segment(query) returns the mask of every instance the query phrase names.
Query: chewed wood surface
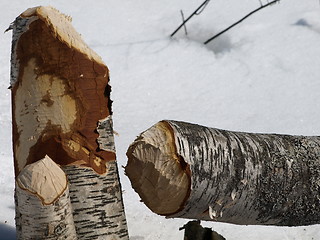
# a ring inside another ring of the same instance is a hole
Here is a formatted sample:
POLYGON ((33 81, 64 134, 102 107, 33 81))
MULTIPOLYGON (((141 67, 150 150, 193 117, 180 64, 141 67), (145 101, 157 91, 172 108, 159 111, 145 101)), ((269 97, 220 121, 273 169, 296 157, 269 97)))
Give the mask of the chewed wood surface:
POLYGON ((272 134, 256 134, 227 131, 178 121, 164 121, 155 125, 141 134, 130 147, 128 151, 128 164, 126 168, 126 172, 131 181, 133 187, 151 210, 168 217, 175 217, 218 221, 239 224, 255 224, 268 225, 295 226, 316 224, 320 222, 320 214, 318 210, 320 206, 320 137, 293 136, 272 134), (181 192, 182 196, 175 201, 180 207, 177 212, 172 212, 171 206, 163 204, 161 209, 154 207, 155 203, 168 202, 181 192), (168 127, 163 131, 170 132, 175 139, 160 137, 154 129, 164 122, 168 127), (188 185, 188 181, 182 181, 177 177, 185 173, 189 177, 192 184, 188 185), (176 170, 172 167, 177 163, 178 158, 180 167, 176 170), (168 148, 175 149, 174 153, 168 155, 168 148), (150 184, 143 184, 149 180, 150 184), (154 174, 148 175, 148 171, 154 174), (156 202, 151 205, 150 201, 156 202), (178 192, 173 193, 172 189, 178 192), (172 168, 167 168, 168 164, 172 168), (163 181, 164 177, 167 181, 163 181))

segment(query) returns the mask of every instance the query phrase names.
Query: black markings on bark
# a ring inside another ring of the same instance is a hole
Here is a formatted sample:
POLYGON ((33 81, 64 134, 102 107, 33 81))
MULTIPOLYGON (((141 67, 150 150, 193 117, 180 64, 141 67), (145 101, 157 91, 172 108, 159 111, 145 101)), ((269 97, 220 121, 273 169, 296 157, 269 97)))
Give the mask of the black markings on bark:
MULTIPOLYGON (((70 197, 73 208, 73 213, 77 234, 79 239, 99 239, 113 234, 115 239, 121 238, 128 239, 127 229, 122 199, 119 182, 117 174, 117 167, 116 162, 108 162, 108 171, 106 175, 100 175, 95 173, 92 169, 73 166, 66 166, 62 168, 67 174, 70 185, 70 197)), ((105 238, 108 239, 113 239, 113 238, 105 238)))
POLYGON ((217 221, 241 224, 258 224, 294 226, 315 224, 320 222, 320 172, 320 137, 313 137, 293 136, 270 134, 254 134, 225 131, 182 122, 168 121, 172 128, 174 133, 177 151, 189 166, 191 171, 191 192, 183 210, 169 217, 196 218, 210 221, 210 216, 203 216, 210 206, 217 215, 217 221))

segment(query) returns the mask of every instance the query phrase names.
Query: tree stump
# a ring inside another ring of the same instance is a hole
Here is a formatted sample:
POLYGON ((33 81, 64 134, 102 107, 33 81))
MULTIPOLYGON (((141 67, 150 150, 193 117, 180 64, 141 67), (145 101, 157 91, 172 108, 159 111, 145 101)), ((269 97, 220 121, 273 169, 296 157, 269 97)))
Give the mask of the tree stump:
POLYGON ((66 176, 62 169, 47 156, 45 158, 27 166, 21 171, 16 180, 16 199, 17 239, 49 239, 53 240, 60 239, 67 239, 72 240, 77 239, 77 236, 73 220, 71 203, 69 196, 69 189, 66 176))
POLYGON ((42 159, 47 155, 66 172, 70 186, 70 196, 77 235, 78 239, 128 239, 127 229, 116 162, 112 125, 112 117, 108 68, 99 56, 86 45, 71 24, 71 18, 62 14, 52 7, 37 7, 26 10, 18 17, 10 27, 13 31, 11 69, 12 108, 13 116, 13 140, 15 171, 16 178, 25 167, 42 159))
POLYGON ((128 163, 125 169, 133 187, 140 196, 142 200, 153 212, 171 218, 175 217, 215 221, 246 225, 251 224, 289 226, 311 225, 320 223, 320 137, 293 136, 272 134, 256 134, 226 131, 183 122, 171 121, 161 121, 142 133, 132 144, 127 151, 128 163))

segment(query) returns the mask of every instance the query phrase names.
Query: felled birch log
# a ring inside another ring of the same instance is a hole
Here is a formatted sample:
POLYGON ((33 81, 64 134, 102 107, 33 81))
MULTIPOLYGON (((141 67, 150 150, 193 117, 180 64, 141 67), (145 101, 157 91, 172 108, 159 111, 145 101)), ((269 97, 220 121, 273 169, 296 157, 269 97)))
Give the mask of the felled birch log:
POLYGON ((73 207, 74 222, 76 226, 77 235, 78 239, 128 239, 127 228, 121 194, 121 188, 118 177, 112 127, 110 91, 108 69, 100 57, 86 45, 71 24, 71 18, 62 14, 52 7, 37 7, 26 10, 18 17, 10 27, 13 31, 11 71, 12 104, 13 114, 13 137, 15 172, 17 177, 26 165, 34 163, 48 155, 53 161, 61 166, 67 174, 70 185, 70 196, 73 207), (79 204, 79 199, 86 199, 79 204))
POLYGON ((175 217, 216 221, 239 224, 251 224, 293 226, 316 224, 320 223, 320 137, 293 136, 270 134, 256 134, 226 131, 183 122, 171 121, 161 121, 142 133, 132 144, 127 151, 128 161, 126 168, 126 174, 130 179, 133 187, 140 196, 142 200, 153 212, 171 218, 175 217))
POLYGON ((69 194, 69 190, 66 176, 63 170, 46 155, 43 159, 27 166, 21 171, 16 180, 16 189, 15 193, 16 199, 16 208, 17 222, 16 226, 17 232, 17 239, 46 239, 50 240, 63 239, 73 240, 77 238, 76 232, 73 221, 72 210, 69 194))

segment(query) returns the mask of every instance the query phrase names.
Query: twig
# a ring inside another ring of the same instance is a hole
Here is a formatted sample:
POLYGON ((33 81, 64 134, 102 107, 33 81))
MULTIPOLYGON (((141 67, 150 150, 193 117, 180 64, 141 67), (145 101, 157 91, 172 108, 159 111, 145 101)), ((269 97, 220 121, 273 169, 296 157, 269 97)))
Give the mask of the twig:
MULTIPOLYGON (((184 21, 185 22, 184 14, 182 10, 180 10, 181 15, 183 23, 184 21)), ((188 35, 187 28, 186 29, 186 25, 184 22, 183 26, 184 26, 185 34, 186 35, 188 35)))
POLYGON ((263 5, 260 7, 251 12, 238 21, 222 31, 205 41, 204 44, 208 44, 210 42, 214 39, 218 37, 227 31, 243 21, 244 20, 253 14, 266 7, 276 3, 281 1, 279 0, 275 0, 273 1, 268 3, 264 5, 263 5))
POLYGON ((208 4, 210 0, 209 1, 205 1, 207 2, 203 5, 202 9, 199 10, 199 13, 197 10, 195 14, 198 15, 200 15, 204 10, 208 4))
POLYGON ((206 6, 210 0, 205 0, 190 16, 181 24, 180 25, 170 36, 171 37, 173 37, 178 30, 183 26, 184 26, 186 22, 187 22, 195 15, 197 15, 201 13, 203 11, 198 12, 201 8, 206 6))

